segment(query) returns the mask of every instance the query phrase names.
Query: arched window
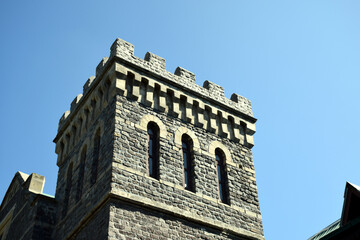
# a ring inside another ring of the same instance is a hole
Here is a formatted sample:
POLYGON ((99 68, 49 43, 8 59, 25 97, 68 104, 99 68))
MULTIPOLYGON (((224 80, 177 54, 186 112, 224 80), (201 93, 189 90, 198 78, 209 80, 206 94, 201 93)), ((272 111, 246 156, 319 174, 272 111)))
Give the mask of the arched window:
POLYGON ((65 217, 67 213, 70 197, 71 186, 72 182, 72 173, 73 163, 70 163, 69 168, 68 166, 67 174, 65 190, 64 204, 63 207, 62 217, 65 217))
POLYGON ((84 180, 85 164, 86 156, 86 151, 87 149, 85 145, 81 153, 80 159, 79 172, 78 181, 77 190, 76 201, 79 201, 82 195, 83 186, 84 180))
POLYGON ((193 142, 191 138, 187 135, 185 133, 182 137, 182 143, 183 163, 184 183, 185 190, 186 189, 192 191, 195 189, 194 182, 193 156, 193 142))
POLYGON ((155 178, 155 179, 159 179, 159 128, 154 122, 150 122, 147 127, 148 139, 148 172, 149 176, 155 178))
POLYGON ((96 135, 94 139, 93 159, 91 173, 91 184, 93 184, 95 183, 97 179, 98 167, 99 162, 100 148, 100 128, 96 133, 96 135))
POLYGON ((229 204, 229 203, 228 182, 226 168, 226 162, 225 155, 221 149, 217 148, 215 151, 216 160, 217 166, 218 184, 219 196, 220 200, 224 203, 229 204))

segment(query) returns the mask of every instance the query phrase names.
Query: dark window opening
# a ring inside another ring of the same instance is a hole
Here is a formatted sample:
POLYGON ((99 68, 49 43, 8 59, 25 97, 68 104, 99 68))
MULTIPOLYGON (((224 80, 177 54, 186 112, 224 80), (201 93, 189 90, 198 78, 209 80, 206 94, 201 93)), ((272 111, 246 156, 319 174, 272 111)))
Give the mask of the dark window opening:
POLYGON ((222 202, 226 204, 230 204, 229 203, 228 182, 226 169, 226 165, 225 156, 223 152, 219 149, 216 149, 215 152, 216 159, 217 165, 218 185, 219 193, 219 197, 222 202))
POLYGON ((182 144, 183 162, 184 182, 184 186, 186 190, 193 191, 193 193, 195 188, 194 183, 194 178, 193 149, 193 143, 191 138, 187 135, 183 135, 182 138, 182 144))
POLYGON ((148 137, 148 172, 149 176, 155 178, 155 179, 159 179, 159 128, 155 123, 151 122, 148 125, 147 129, 148 137))

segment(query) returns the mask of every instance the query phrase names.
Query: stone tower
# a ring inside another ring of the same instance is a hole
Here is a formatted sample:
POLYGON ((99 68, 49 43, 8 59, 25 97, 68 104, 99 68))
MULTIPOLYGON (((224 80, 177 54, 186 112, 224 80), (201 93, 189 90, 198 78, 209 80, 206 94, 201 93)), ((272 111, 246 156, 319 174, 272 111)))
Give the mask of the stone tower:
POLYGON ((202 87, 196 84, 194 74, 180 67, 173 74, 165 70, 165 59, 148 52, 143 60, 134 55, 134 45, 118 38, 111 47, 110 56, 102 59, 96 70, 96 77, 90 77, 83 87, 83 94, 78 95, 71 104, 70 111, 65 112, 60 120, 57 135, 54 140, 58 156, 57 163, 59 168, 56 192, 56 219, 51 239, 216 239, 264 239, 251 149, 254 145, 253 138, 256 120, 253 116, 250 101, 234 93, 230 99, 225 98, 224 88, 206 80, 202 87))

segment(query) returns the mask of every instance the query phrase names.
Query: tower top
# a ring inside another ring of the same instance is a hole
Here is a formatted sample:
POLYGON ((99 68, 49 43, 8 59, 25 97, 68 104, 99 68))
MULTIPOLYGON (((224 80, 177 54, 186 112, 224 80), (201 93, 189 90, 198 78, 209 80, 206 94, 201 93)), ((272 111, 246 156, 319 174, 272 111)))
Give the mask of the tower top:
POLYGON ((110 56, 102 59, 96 68, 96 76, 91 76, 86 82, 83 88, 83 93, 76 96, 71 105, 70 111, 66 111, 61 118, 59 122, 59 127, 58 131, 60 131, 66 120, 76 110, 77 106, 82 104, 83 96, 87 95, 96 84, 102 77, 106 69, 116 60, 127 64, 136 69, 141 70, 176 87, 186 90, 191 93, 210 103, 214 103, 226 109, 236 115, 246 120, 251 124, 255 123, 257 119, 253 117, 251 101, 246 98, 235 93, 232 94, 230 99, 225 97, 224 88, 207 80, 204 82, 202 87, 195 83, 195 74, 181 67, 177 67, 173 74, 166 70, 166 61, 165 59, 150 52, 146 52, 144 59, 142 59, 134 55, 134 45, 122 39, 117 38, 112 45, 110 49, 110 56))

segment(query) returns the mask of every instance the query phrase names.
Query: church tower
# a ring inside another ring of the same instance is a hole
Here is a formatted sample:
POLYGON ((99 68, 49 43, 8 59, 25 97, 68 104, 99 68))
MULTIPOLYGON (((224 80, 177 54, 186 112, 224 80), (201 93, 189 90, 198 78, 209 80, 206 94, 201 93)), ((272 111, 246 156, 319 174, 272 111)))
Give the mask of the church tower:
POLYGON ((118 38, 111 47, 110 56, 102 59, 96 70, 96 76, 88 79, 83 88, 83 93, 77 96, 71 104, 70 110, 64 113, 60 120, 57 135, 54 140, 56 145, 58 176, 55 199, 56 205, 56 218, 51 239, 202 239, 264 239, 254 168, 251 149, 254 145, 253 137, 256 120, 253 116, 250 100, 233 93, 230 100, 226 98, 222 87, 206 80, 202 87, 195 83, 195 74, 179 66, 173 74, 166 70, 165 59, 148 52, 143 59, 134 56, 134 45, 118 38))

